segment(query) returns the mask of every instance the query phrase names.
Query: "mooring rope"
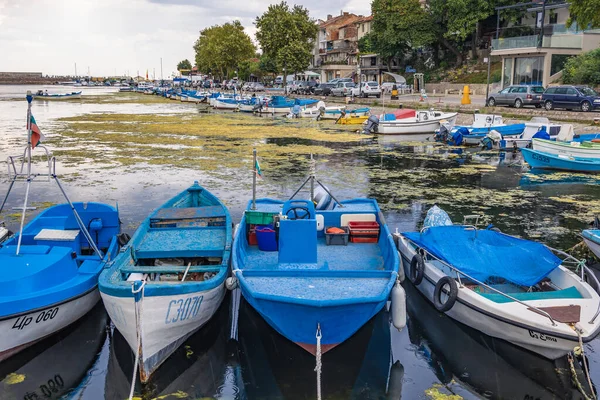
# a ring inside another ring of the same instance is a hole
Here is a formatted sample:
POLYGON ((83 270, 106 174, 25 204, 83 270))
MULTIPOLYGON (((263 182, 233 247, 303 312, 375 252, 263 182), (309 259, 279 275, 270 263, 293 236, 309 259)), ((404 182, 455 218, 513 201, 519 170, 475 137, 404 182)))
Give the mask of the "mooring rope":
POLYGON ((321 383, 322 361, 321 341, 322 335, 320 325, 318 323, 316 334, 316 366, 314 370, 317 372, 317 400, 321 400, 321 383))
POLYGON ((134 391, 136 382, 137 372, 139 364, 140 353, 141 339, 141 319, 142 303, 144 294, 143 290, 147 281, 143 280, 141 285, 137 290, 134 288, 135 282, 132 285, 132 294, 134 294, 135 306, 134 310, 135 310, 136 329, 137 343, 135 354, 135 358, 133 370, 132 382, 129 396, 129 400, 133 400, 134 391), (141 292, 139 301, 135 300, 136 294, 141 292))
POLYGON ((588 383, 589 387, 591 391, 591 396, 593 399, 597 399, 596 398, 590 376, 586 358, 584 350, 584 347, 580 331, 576 328, 575 329, 575 330, 578 336, 579 342, 579 347, 581 351, 581 355, 583 362, 584 370, 588 383))

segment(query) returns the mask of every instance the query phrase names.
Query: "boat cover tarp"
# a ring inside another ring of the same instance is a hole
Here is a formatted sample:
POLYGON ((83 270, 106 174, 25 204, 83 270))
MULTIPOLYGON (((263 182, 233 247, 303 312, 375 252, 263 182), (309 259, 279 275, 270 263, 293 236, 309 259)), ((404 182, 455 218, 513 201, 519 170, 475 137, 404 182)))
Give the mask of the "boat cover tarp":
POLYGON ((467 229, 463 226, 439 226, 426 229, 423 233, 415 232, 402 233, 403 235, 430 253, 474 278, 484 282, 490 277, 501 277, 512 283, 525 286, 532 286, 536 284, 561 264, 561 260, 542 244, 513 237, 491 230, 477 230, 467 229))

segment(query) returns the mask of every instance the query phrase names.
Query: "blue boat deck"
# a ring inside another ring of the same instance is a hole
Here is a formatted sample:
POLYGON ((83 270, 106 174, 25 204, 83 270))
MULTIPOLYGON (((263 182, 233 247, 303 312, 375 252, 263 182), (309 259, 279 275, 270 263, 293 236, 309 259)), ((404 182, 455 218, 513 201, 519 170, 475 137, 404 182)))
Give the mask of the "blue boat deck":
POLYGON ((171 228, 149 229, 143 237, 139 244, 135 249, 137 258, 155 258, 178 257, 222 257, 226 246, 226 231, 221 227, 207 227, 197 228, 184 229, 180 228, 171 228))
POLYGON ((317 239, 317 264, 306 264, 302 263, 294 264, 278 264, 278 251, 267 252, 259 250, 257 246, 249 246, 247 252, 246 259, 252 261, 252 271, 263 270, 279 270, 302 269, 311 269, 325 271, 335 271, 384 270, 384 261, 379 243, 350 243, 346 246, 340 245, 335 245, 327 246, 324 236, 317 239))

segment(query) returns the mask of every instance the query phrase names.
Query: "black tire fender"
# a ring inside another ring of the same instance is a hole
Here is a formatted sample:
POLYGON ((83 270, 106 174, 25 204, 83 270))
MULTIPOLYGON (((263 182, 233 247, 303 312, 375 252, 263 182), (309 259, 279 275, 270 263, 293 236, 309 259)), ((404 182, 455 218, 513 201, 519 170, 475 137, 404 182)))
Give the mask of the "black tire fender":
POLYGON ((408 275, 409 279, 415 286, 419 285, 422 281, 424 276, 424 270, 425 268, 423 256, 417 252, 413 257, 410 264, 409 274, 408 275))
POLYGON ((129 234, 125 233, 122 233, 117 236, 118 243, 120 247, 122 247, 128 243, 131 238, 129 234))
POLYGON ((433 297, 433 302, 436 309, 440 312, 446 312, 450 310, 456 302, 458 293, 458 287, 456 281, 452 278, 448 276, 444 276, 437 282, 434 290, 433 297), (448 297, 444 303, 441 299, 442 290, 447 284, 451 290, 447 293, 448 297))

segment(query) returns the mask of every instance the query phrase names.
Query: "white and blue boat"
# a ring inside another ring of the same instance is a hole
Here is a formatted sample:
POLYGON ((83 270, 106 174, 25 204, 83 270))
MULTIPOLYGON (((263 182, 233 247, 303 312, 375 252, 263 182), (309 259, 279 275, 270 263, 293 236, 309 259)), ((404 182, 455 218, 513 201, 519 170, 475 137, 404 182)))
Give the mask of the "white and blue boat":
POLYGON ((58 100, 67 100, 80 99, 82 91, 60 94, 49 94, 38 91, 33 97, 37 100, 51 101, 58 100))
POLYGON ((524 159, 532 169, 540 169, 559 170, 581 172, 600 172, 600 158, 592 158, 576 157, 564 154, 553 154, 527 148, 522 148, 521 151, 524 159))
POLYGON ((399 235, 398 244, 406 274, 410 281, 439 311, 447 314, 451 318, 493 337, 502 339, 550 359, 556 359, 564 356, 582 343, 588 343, 600 334, 600 297, 583 276, 592 274, 584 263, 563 252, 552 249, 542 244, 510 236, 491 228, 479 229, 471 225, 453 225, 447 214, 435 206, 428 213, 422 230, 418 232, 406 232, 399 235), (579 275, 570 269, 579 268, 579 275))
POLYGON ((0 245, 0 341, 0 360, 4 359, 26 347, 66 327, 86 314, 100 299, 97 287, 98 277, 105 266, 118 252, 117 234, 120 230, 118 212, 114 207, 99 203, 76 203, 72 204, 82 223, 88 230, 96 247, 101 251, 101 256, 97 255, 90 244, 69 204, 61 204, 46 209, 24 227, 20 239, 17 233, 0 245))
MULTIPOLYGON (((34 148, 44 150, 47 158, 45 162, 46 172, 34 171, 32 164, 32 126, 28 123, 28 143, 23 156, 8 157, 9 175, 11 179, 7 192, 0 206, 0 212, 4 209, 14 184, 19 181, 27 181, 19 232, 0 242, 0 361, 73 323, 90 311, 100 298, 97 286, 99 273, 118 251, 119 217, 117 209, 109 205, 98 203, 71 203, 61 185, 54 169, 55 161, 44 146, 39 145, 34 148), (31 183, 36 176, 55 180, 68 203, 50 207, 25 224, 30 189, 31 183)), ((33 97, 29 91, 27 97, 28 104, 27 121, 31 120, 31 104, 33 97)))
POLYGON ((283 201, 265 198, 249 202, 244 217, 236 231, 232 255, 232 268, 244 298, 281 335, 317 357, 344 342, 383 308, 398 277, 398 255, 391 235, 376 200, 361 198, 338 202, 327 195, 315 200, 318 204, 316 208, 312 200, 293 200, 283 201), (338 245, 329 245, 327 229, 334 226, 346 232, 349 225, 358 221, 380 227, 380 232, 363 243, 360 237, 350 235, 350 242, 340 241, 338 245), (252 233, 257 227, 270 224, 273 231, 269 251, 265 251, 258 236, 258 246, 252 244, 252 233), (334 205, 326 207, 330 201, 334 205))
POLYGON ((147 382, 154 371, 193 333, 209 321, 221 303, 225 294, 224 282, 228 272, 232 239, 232 224, 228 210, 215 196, 195 182, 192 186, 165 203, 144 220, 127 245, 123 247, 114 261, 100 276, 99 285, 102 299, 112 320, 138 358, 141 382, 147 382))
POLYGON ((453 145, 478 145, 492 130, 498 132, 502 137, 509 136, 516 136, 522 134, 525 129, 525 124, 504 124, 502 117, 498 115, 484 114, 474 114, 474 120, 472 125, 468 126, 454 126, 448 133, 441 129, 437 132, 435 137, 437 141, 441 141, 453 145))

